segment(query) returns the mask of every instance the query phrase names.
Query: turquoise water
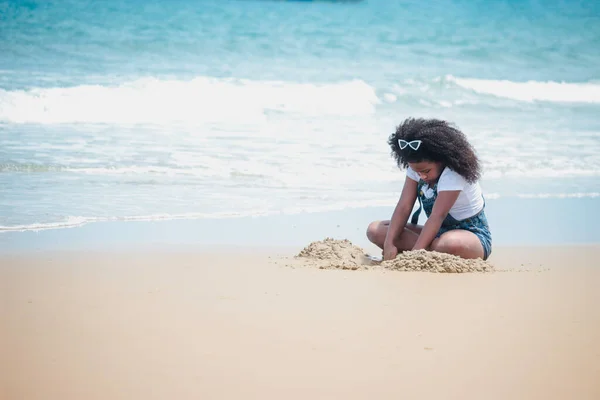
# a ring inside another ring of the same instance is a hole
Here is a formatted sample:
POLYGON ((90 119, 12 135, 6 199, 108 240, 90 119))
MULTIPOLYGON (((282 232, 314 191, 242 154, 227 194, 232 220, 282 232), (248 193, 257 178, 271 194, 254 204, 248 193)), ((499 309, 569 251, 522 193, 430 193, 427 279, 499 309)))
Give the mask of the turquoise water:
POLYGON ((386 138, 403 118, 415 116, 446 118, 456 123, 473 141, 484 164, 483 186, 492 206, 494 198, 600 198, 600 3, 595 1, 414 1, 310 2, 230 0, 120 1, 0 1, 0 231, 73 226, 95 221, 217 218, 309 212, 394 204, 404 181, 389 155, 386 138))

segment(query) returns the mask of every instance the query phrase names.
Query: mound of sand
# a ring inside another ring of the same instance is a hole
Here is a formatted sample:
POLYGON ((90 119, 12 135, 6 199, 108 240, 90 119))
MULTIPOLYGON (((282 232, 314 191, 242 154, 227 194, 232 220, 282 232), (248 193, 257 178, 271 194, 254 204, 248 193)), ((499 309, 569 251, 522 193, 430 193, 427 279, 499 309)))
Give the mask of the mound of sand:
POLYGON ((453 255, 443 253, 421 250, 403 252, 393 260, 378 262, 373 261, 360 247, 353 245, 348 239, 338 240, 326 238, 321 241, 312 242, 298 253, 294 258, 303 260, 305 265, 322 269, 347 269, 351 270, 366 269, 382 269, 400 271, 423 271, 437 273, 490 272, 494 269, 489 263, 480 259, 469 260, 453 255))
POLYGON ((330 238, 325 238, 324 240, 311 243, 303 249, 294 257, 306 260, 310 265, 318 267, 322 269, 363 269, 368 266, 376 264, 371 261, 361 248, 352 244, 348 239, 338 240, 330 238))
POLYGON ((453 255, 449 254, 423 250, 415 250, 401 253, 395 259, 381 262, 380 266, 389 270, 408 271, 423 271, 443 273, 489 272, 493 270, 492 265, 481 259, 466 259, 453 255))

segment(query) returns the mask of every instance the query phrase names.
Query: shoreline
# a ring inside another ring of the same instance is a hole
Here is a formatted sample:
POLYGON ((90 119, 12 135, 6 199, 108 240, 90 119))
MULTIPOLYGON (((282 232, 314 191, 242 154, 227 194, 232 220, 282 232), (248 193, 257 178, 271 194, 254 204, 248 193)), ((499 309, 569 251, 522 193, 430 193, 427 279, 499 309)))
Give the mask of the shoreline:
MULTIPOLYGON (((362 248, 371 246, 366 237, 366 228, 371 221, 390 218, 395 204, 388 207, 357 208, 326 212, 219 219, 96 222, 73 228, 32 231, 0 232, 0 254, 28 251, 94 249, 100 250, 141 248, 161 245, 204 246, 231 245, 249 247, 289 247, 304 246, 311 242, 329 237, 340 239, 346 238, 362 248)), ((583 199, 496 199, 485 207, 493 238, 493 247, 521 245, 531 246, 546 245, 571 245, 600 243, 600 225, 589 223, 590 219, 597 215, 600 204, 600 198, 583 199)), ((419 221, 424 224, 425 218, 423 213, 419 221)))

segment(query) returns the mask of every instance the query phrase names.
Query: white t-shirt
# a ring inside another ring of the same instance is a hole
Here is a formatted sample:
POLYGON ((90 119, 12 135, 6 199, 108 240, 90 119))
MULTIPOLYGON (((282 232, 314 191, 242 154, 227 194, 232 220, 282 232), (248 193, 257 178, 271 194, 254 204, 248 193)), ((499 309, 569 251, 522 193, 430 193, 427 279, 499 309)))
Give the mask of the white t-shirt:
MULTIPOLYGON (((456 201, 449 211, 450 215, 457 220, 462 220, 473 216, 482 210, 484 206, 484 201, 479 183, 469 183, 459 174, 447 167, 446 166, 439 179, 437 185, 438 192, 443 191, 450 191, 459 190, 461 191, 456 201)), ((420 180, 418 174, 408 166, 406 174, 407 177, 418 182, 420 180)), ((425 183, 422 188, 425 197, 429 198, 433 196, 433 190, 425 183)))

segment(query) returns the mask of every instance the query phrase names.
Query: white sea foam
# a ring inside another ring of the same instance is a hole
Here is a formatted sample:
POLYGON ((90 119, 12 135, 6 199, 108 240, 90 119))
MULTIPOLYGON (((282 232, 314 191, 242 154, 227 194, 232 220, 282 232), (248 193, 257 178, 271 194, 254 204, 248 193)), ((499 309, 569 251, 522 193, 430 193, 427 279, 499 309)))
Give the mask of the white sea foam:
MULTIPOLYGON (((508 107, 520 107, 524 104, 483 95, 460 85, 453 76, 438 81, 408 80, 401 85, 379 90, 383 105, 374 113, 379 101, 372 87, 360 80, 323 85, 200 78, 190 81, 140 80, 119 86, 79 86, 62 89, 35 89, 28 91, 0 91, 0 124, 7 119, 10 133, 2 146, 8 156, 0 165, 10 197, 1 212, 9 216, 0 231, 58 229, 102 221, 217 218, 341 210, 345 208, 393 205, 401 191, 404 172, 397 169, 385 141, 407 105, 423 104, 442 116, 453 114, 458 104, 506 103, 508 107), (170 123, 166 126, 58 125, 46 124, 77 122, 170 123), (71 217, 56 223, 54 215, 89 216, 71 217), (36 122, 45 126, 18 125, 14 122, 36 122), (247 122, 260 121, 255 127, 247 122)), ((537 120, 512 122, 496 117, 482 123, 457 112, 457 119, 476 145, 484 165, 484 180, 491 192, 486 199, 508 196, 519 198, 597 198, 600 171, 600 150, 596 126, 570 126, 538 125, 537 120), (555 144, 557 136, 562 139, 566 132, 574 145, 567 150, 555 144)))
POLYGON ((587 167, 591 169, 585 169, 585 164, 580 168, 568 168, 560 169, 560 164, 555 168, 540 168, 517 165, 509 167, 511 169, 504 169, 500 166, 486 168, 485 175, 486 179, 497 179, 505 177, 513 178, 526 176, 530 179, 535 178, 558 178, 579 177, 583 178, 600 177, 600 170, 599 166, 595 164, 592 164, 587 167))
POLYGON ((15 123, 103 123, 140 124, 187 123, 192 124, 237 121, 250 123, 263 121, 268 111, 308 117, 328 116, 368 115, 374 113, 375 105, 380 102, 373 87, 360 80, 321 84, 272 81, 258 81, 198 77, 190 81, 142 79, 116 86, 85 85, 63 88, 40 88, 11 91, 0 89, 0 121, 15 123))
POLYGON ((555 82, 551 81, 545 82, 535 81, 517 82, 506 80, 492 80, 468 78, 460 78, 449 75, 444 78, 447 82, 454 83, 459 86, 473 91, 479 94, 485 94, 499 97, 528 102, 539 101, 573 103, 600 103, 600 83, 596 82, 585 82, 581 83, 563 82, 555 82))
POLYGON ((0 225, 0 232, 21 231, 36 231, 53 229, 57 229, 72 228, 80 226, 98 219, 82 217, 70 216, 63 221, 43 223, 38 223, 15 225, 6 226, 0 225))
MULTIPOLYGON (((263 155, 263 161, 249 160, 222 160, 207 158, 202 159, 202 165, 194 164, 187 165, 178 163, 170 166, 149 166, 137 165, 118 167, 72 167, 56 165, 18 164, 0 164, 0 172, 15 173, 39 173, 48 172, 67 173, 77 175, 150 177, 188 177, 200 179, 224 178, 233 180, 254 179, 267 179, 284 183, 290 187, 315 188, 325 185, 332 187, 342 184, 346 185, 371 183, 375 182, 391 184, 403 178, 403 172, 390 165, 368 157, 358 158, 356 165, 349 164, 342 167, 336 166, 336 160, 327 160, 324 155, 320 160, 321 164, 313 167, 305 165, 315 160, 301 158, 296 160, 297 164, 293 165, 293 159, 288 163, 278 162, 273 155, 263 155), (372 171, 379 171, 375 175, 372 171)), ((484 179, 495 180, 506 178, 518 178, 526 175, 529 179, 566 178, 589 178, 600 177, 600 169, 591 163, 590 169, 580 168, 544 168, 515 165, 508 168, 504 164, 486 166, 484 179)))
POLYGON ((264 215, 261 213, 224 213, 195 213, 173 214, 158 214, 134 216, 110 217, 96 217, 70 216, 59 222, 37 223, 7 226, 0 226, 0 232, 21 231, 38 231, 56 229, 72 228, 82 226, 89 223, 99 222, 122 221, 162 221, 166 220, 197 219, 219 219, 252 216, 257 216, 264 215))
MULTIPOLYGON (((390 198, 376 198, 368 200, 346 201, 317 205, 284 207, 278 210, 263 210, 259 209, 236 212, 217 212, 209 213, 195 212, 176 214, 163 213, 159 214, 125 216, 101 217, 69 216, 62 221, 45 223, 37 223, 7 226, 0 226, 0 234, 4 232, 15 232, 38 231, 79 227, 91 223, 101 222, 132 221, 158 221, 181 220, 212 219, 224 219, 250 217, 261 217, 277 215, 292 215, 304 213, 316 213, 375 207, 393 207, 394 199, 390 198)), ((600 192, 580 193, 544 193, 518 194, 513 197, 525 199, 563 199, 600 198, 600 192)), ((486 195, 486 200, 494 200, 504 197, 497 193, 490 193, 486 195)))
POLYGON ((553 198, 596 198, 600 197, 600 193, 596 192, 587 193, 583 192, 577 192, 575 193, 542 193, 518 194, 517 197, 522 198, 544 199, 553 198))

